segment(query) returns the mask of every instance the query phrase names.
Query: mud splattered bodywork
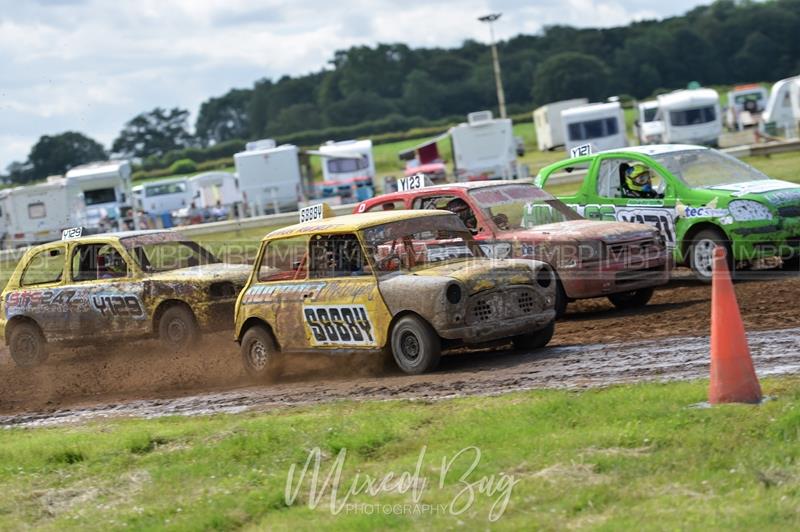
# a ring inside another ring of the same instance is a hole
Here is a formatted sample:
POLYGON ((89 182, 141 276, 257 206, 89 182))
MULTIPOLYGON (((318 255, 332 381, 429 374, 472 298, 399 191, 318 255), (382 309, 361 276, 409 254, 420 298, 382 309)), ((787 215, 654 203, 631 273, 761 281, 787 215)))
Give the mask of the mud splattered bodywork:
POLYGON ((443 339, 466 343, 476 343, 536 332, 552 323, 554 317, 555 277, 550 266, 535 260, 496 260, 485 257, 457 217, 448 212, 402 212, 338 217, 333 220, 300 224, 270 234, 264 239, 254 271, 237 304, 236 319, 236 337, 239 342, 247 330, 254 325, 267 326, 282 352, 325 350, 329 351, 382 350, 388 346, 394 324, 400 317, 412 314, 424 320, 443 339), (287 251, 292 243, 298 243, 295 251, 287 251), (283 254, 274 254, 273 249, 283 250, 283 254))
POLYGON ((155 231, 100 235, 38 246, 28 251, 20 262, 2 294, 1 331, 6 342, 16 323, 34 323, 49 343, 80 344, 115 342, 128 338, 153 336, 158 330, 159 318, 170 306, 180 305, 189 309, 201 331, 231 328, 236 296, 245 283, 250 267, 220 263, 200 246, 174 232, 155 231))

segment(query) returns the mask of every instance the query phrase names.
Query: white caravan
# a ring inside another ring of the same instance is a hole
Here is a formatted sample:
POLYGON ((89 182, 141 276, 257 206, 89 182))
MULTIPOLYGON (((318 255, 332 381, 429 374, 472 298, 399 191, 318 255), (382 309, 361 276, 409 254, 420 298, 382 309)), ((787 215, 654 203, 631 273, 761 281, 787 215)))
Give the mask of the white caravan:
POLYGON ((563 110, 584 106, 588 104, 588 99, 584 98, 578 98, 550 103, 540 107, 533 111, 533 119, 536 131, 538 150, 543 151, 552 150, 565 144, 565 136, 561 116, 563 110))
POLYGON ((352 140, 336 142, 330 141, 320 146, 319 153, 322 158, 323 181, 344 182, 360 178, 367 178, 374 180, 376 173, 371 140, 352 140))
POLYGON ((797 136, 800 123, 800 75, 778 81, 772 86, 766 108, 761 117, 763 125, 767 133, 772 135, 781 133, 790 138, 797 136))
POLYGON ((758 84, 736 85, 727 95, 727 106, 725 114, 725 126, 731 131, 738 131, 748 127, 756 126, 759 122, 761 113, 765 110, 768 98, 768 92, 765 88, 758 84))
POLYGON ((589 144, 595 152, 624 147, 628 146, 623 111, 619 102, 589 104, 581 107, 566 109, 561 112, 561 118, 565 135, 565 150, 569 154, 573 148, 583 145, 589 144))
POLYGON ((300 152, 297 146, 291 145, 276 146, 275 140, 266 139, 247 143, 246 150, 235 154, 234 159, 240 190, 242 194, 245 208, 249 215, 258 215, 285 210, 296 210, 299 202, 302 198, 302 185, 299 158, 300 152))
POLYGON ((135 195, 140 208, 149 215, 158 217, 189 206, 192 200, 192 195, 189 190, 187 178, 171 179, 147 182, 141 185, 137 185, 135 195))
POLYGON ((7 225, 5 247, 15 248, 58 240, 63 229, 78 225, 79 221, 76 217, 81 204, 81 196, 70 192, 66 180, 61 176, 52 176, 44 183, 33 185, 16 187, 8 191, 4 201, 4 218, 7 225))
POLYGON ((659 109, 659 117, 664 123, 663 143, 674 144, 696 144, 712 146, 718 146, 720 136, 722 132, 722 122, 718 94, 714 89, 700 88, 702 89, 678 90, 658 97, 659 109))
POLYGON ((511 119, 494 119, 490 111, 480 111, 468 114, 468 121, 451 128, 450 133, 454 158, 454 172, 457 181, 470 181, 492 179, 516 179, 518 175, 516 148, 511 119))
POLYGON ((128 160, 90 163, 70 169, 65 176, 66 185, 72 194, 77 194, 80 200, 75 215, 76 223, 91 231, 122 230, 131 227, 133 222, 131 180, 131 166, 128 160))
POLYGON ((238 184, 236 177, 230 172, 208 172, 196 175, 187 179, 187 183, 191 199, 195 203, 196 207, 201 209, 212 208, 218 205, 228 207, 241 203, 243 199, 238 184))
POLYGON ((657 118, 659 106, 657 99, 638 103, 637 108, 637 119, 636 117, 634 128, 640 145, 653 144, 660 144, 662 141, 664 126, 663 121, 657 118))

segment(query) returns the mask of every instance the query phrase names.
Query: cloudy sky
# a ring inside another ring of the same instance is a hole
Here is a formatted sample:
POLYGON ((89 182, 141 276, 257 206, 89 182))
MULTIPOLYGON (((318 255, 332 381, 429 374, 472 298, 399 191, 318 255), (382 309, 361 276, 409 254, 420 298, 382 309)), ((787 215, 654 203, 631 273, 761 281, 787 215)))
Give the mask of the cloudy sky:
POLYGON ((256 79, 308 73, 323 68, 335 50, 355 45, 382 42, 406 42, 413 46, 458 46, 466 37, 488 42, 488 28, 476 21, 477 16, 491 12, 504 12, 496 26, 497 38, 504 39, 520 33, 536 33, 543 25, 614 26, 640 19, 677 15, 710 0, 610 0, 606 1, 580 0, 387 0, 0 0, 0 172, 12 161, 26 159, 31 147, 41 135, 77 130, 109 146, 127 120, 156 106, 189 108, 194 117, 200 103, 233 87, 250 87, 256 79))

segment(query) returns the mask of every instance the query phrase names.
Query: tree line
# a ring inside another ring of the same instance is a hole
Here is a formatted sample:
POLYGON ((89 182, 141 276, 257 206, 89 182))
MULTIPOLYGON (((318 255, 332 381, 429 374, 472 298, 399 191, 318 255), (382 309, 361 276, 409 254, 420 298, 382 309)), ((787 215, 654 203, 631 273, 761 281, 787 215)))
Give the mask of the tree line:
MULTIPOLYGON (((327 67, 309 75, 257 80, 251 88, 236 88, 202 102, 191 134, 188 110, 157 108, 128 120, 109 150, 114 156, 139 158, 146 167, 157 168, 175 160, 175 153, 227 146, 238 150, 243 140, 268 137, 304 141, 310 144, 361 131, 378 133, 397 130, 398 124, 422 126, 477 110, 497 107, 489 46, 468 39, 458 48, 412 48, 400 43, 357 46, 335 52, 327 67)), ((720 0, 672 18, 635 22, 625 26, 603 29, 580 29, 568 26, 548 26, 538 35, 522 35, 497 43, 509 112, 524 112, 551 101, 584 96, 595 102, 614 95, 642 98, 667 89, 685 87, 691 80, 706 85, 775 80, 800 73, 800 0, 771 0, 767 2, 720 0)), ((41 178, 98 157, 103 147, 80 133, 72 132, 40 138, 25 163, 12 163, 7 172, 16 183, 41 178)))

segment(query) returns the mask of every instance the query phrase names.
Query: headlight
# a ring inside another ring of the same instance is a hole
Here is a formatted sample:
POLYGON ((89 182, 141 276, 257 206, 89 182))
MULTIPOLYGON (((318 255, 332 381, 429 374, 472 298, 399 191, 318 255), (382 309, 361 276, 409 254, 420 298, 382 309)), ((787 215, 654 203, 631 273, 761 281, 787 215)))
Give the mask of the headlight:
POLYGON ((736 222, 748 221, 773 220, 772 214, 766 206, 756 201, 750 200, 733 200, 728 205, 728 209, 736 222))
POLYGON ((587 241, 585 242, 580 242, 578 246, 578 255, 581 261, 590 261, 599 259, 601 257, 602 249, 602 241, 587 241))
POLYGON ((463 292, 461 286, 455 283, 452 283, 447 287, 446 292, 446 297, 449 303, 453 304, 457 304, 461 301, 463 292))

